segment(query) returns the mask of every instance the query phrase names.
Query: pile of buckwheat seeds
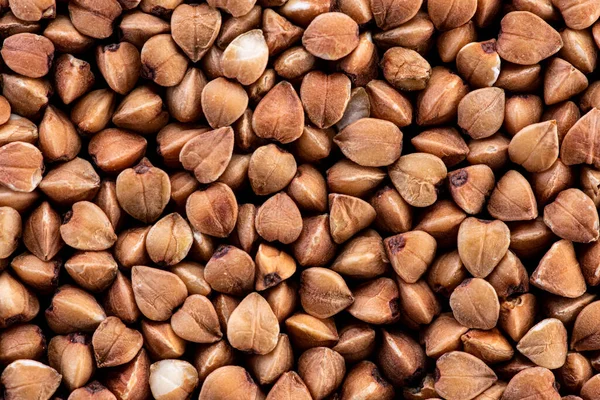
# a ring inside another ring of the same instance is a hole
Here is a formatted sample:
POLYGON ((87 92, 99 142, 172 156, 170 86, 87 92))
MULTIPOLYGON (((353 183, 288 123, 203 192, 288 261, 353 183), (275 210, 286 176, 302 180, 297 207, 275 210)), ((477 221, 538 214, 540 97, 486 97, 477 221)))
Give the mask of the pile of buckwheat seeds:
POLYGON ((600 236, 598 209, 600 202, 600 0, 0 0, 0 400, 600 400, 600 236))

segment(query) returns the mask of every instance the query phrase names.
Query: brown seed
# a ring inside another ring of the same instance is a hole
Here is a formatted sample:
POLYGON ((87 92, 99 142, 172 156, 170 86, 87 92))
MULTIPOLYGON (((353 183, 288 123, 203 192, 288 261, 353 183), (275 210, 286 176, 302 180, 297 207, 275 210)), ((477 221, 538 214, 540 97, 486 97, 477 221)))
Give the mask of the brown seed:
POLYGON ((44 294, 51 293, 55 290, 58 283, 58 278, 60 270, 61 262, 57 260, 49 261, 44 261, 32 254, 25 252, 13 258, 10 262, 10 266, 21 281, 27 285, 33 288, 40 293, 44 294))
POLYGON ((38 21, 43 18, 55 18, 56 9, 56 4, 54 0, 37 0, 22 2, 11 0, 5 3, 9 5, 12 12, 19 19, 25 21, 38 21))
POLYGON ((541 84, 541 67, 539 64, 527 65, 521 65, 509 63, 504 61, 499 76, 494 85, 509 91, 520 92, 530 92, 536 90, 541 84))
POLYGON ((517 11, 506 14, 501 22, 501 30, 497 44, 497 50, 499 54, 504 60, 521 65, 531 65, 547 58, 556 53, 561 48, 563 43, 559 34, 549 25, 542 19, 536 15, 526 11, 517 11), (537 40, 537 45, 533 49, 531 45, 531 40, 537 40))
POLYGON ((489 199, 487 209, 491 216, 502 221, 515 221, 532 220, 536 218, 538 214, 536 200, 530 185, 528 181, 518 172, 514 170, 510 170, 497 182, 496 186, 489 199))
POLYGON ((166 90, 166 102, 171 116, 182 123, 195 122, 203 117, 201 93, 208 82, 202 71, 197 68, 189 68, 180 83, 166 90))
POLYGON ((213 344, 203 345, 199 345, 194 355, 194 365, 197 369, 200 382, 204 382, 207 376, 216 369, 224 366, 231 365, 235 362, 236 358, 235 350, 228 344, 226 340, 222 340, 213 344))
POLYGON ((241 301, 240 299, 227 294, 218 294, 212 301, 218 316, 220 325, 222 330, 226 330, 230 316, 234 309, 238 306, 241 301))
POLYGON ((512 295, 527 292, 529 289, 529 278, 528 273, 524 266, 517 256, 512 251, 508 250, 500 262, 488 276, 487 280, 494 288, 500 298, 506 298, 512 295))
POLYGON ((211 183, 220 177, 231 160, 234 142, 234 138, 233 131, 230 127, 226 127, 203 133, 188 141, 181 150, 180 156, 180 160, 184 168, 193 172, 200 183, 211 183))
POLYGON ((146 249, 151 260, 159 266, 171 266, 176 264, 183 260, 187 255, 192 245, 192 232, 187 222, 177 213, 171 213, 158 221, 149 231, 146 238, 146 249))
POLYGON ((390 400, 394 398, 394 390, 391 384, 381 377, 380 373, 376 365, 369 361, 363 361, 355 366, 347 375, 342 388, 341 394, 342 398, 351 398, 361 396, 366 400, 377 399, 386 400, 390 400))
POLYGON ((567 26, 572 29, 584 29, 590 27, 600 16, 600 6, 592 1, 586 1, 558 0, 554 0, 553 4, 560 12, 567 26))
POLYGON ((8 258, 18 247, 22 233, 21 217, 17 210, 9 207, 0 207, 0 259, 8 258))
POLYGON ((270 400, 277 400, 289 398, 300 400, 311 400, 312 398, 308 389, 298 374, 293 371, 289 371, 281 375, 281 376, 273 386, 265 399, 270 400))
POLYGON ((501 399, 508 400, 516 400, 526 398, 535 398, 551 400, 557 400, 562 399, 555 386, 555 378, 552 372, 546 368, 538 367, 534 367, 524 369, 515 375, 509 382, 501 399))
POLYGON ((321 346, 328 347, 334 346, 338 341, 339 338, 335 323, 333 319, 320 319, 304 313, 297 313, 285 320, 286 329, 294 346, 303 349, 307 349, 321 346))
POLYGON ((264 72, 268 62, 269 52, 263 33, 260 29, 255 29, 238 36, 229 44, 223 53, 222 58, 222 70, 224 75, 229 78, 234 79, 244 85, 248 85, 257 81, 264 72))
POLYGON ((407 283, 397 277, 401 310, 400 315, 404 317, 414 324, 430 324, 434 317, 440 313, 441 307, 434 293, 427 284, 425 280, 420 280, 415 283, 407 283))
POLYGON ((558 194, 554 202, 547 205, 544 210, 544 221, 553 232, 558 236, 564 239, 585 243, 591 242, 597 240, 599 235, 598 226, 598 215, 593 201, 579 189, 567 189, 558 194))
POLYGON ((8 37, 4 40, 1 52, 2 57, 6 65, 15 72, 22 75, 33 78, 39 78, 45 76, 51 67, 54 56, 54 45, 50 40, 43 36, 36 35, 31 33, 19 33, 8 37))
POLYGON ((307 50, 315 56, 327 60, 337 60, 349 54, 358 44, 359 39, 358 34, 358 26, 354 20, 345 14, 336 12, 329 12, 320 15, 314 18, 303 34, 302 43, 307 50))
POLYGON ((417 110, 416 123, 421 126, 437 125, 453 121, 457 113, 458 104, 461 100, 468 92, 467 86, 458 75, 443 67, 434 67, 431 72, 431 76, 424 90, 418 94, 416 106, 417 110))
POLYGON ((147 140, 141 136, 121 129, 110 128, 101 131, 92 137, 88 146, 88 150, 95 164, 101 169, 106 172, 118 172, 130 167, 139 160, 145 153, 147 146, 147 140))
POLYGON ((145 227, 141 228, 133 228, 125 230, 118 235, 118 239, 115 245, 115 256, 122 267, 129 269, 135 265, 142 265, 150 263, 150 260, 147 254, 145 241, 150 227, 145 227))
POLYGON ((450 306, 457 321, 466 327, 485 330, 490 329, 496 326, 499 315, 499 304, 496 292, 492 286, 484 280, 479 278, 472 278, 464 281, 454 290, 450 298, 450 306))
POLYGON ((133 89, 138 79, 141 68, 140 54, 135 46, 127 42, 120 43, 97 47, 96 52, 96 62, 102 75, 111 89, 120 94, 127 94, 133 89))
MULTIPOLYGON (((583 94, 579 103, 580 108, 581 106, 581 111, 587 113, 593 108, 598 108, 599 103, 598 102, 600 92, 598 90, 600 87, 597 82, 592 82, 583 94)), ((578 120, 576 120, 570 125, 572 126, 578 120)), ((577 111, 579 114, 579 109, 577 111)))
POLYGON ((110 121, 115 109, 116 103, 116 94, 110 90, 106 89, 100 89, 91 92, 80 98, 73 108, 70 115, 72 120, 79 132, 85 135, 90 135, 98 132, 105 128, 110 121))
POLYGON ((285 244, 289 244, 295 241, 300 236, 302 229, 302 220, 300 212, 297 206, 289 196, 283 192, 279 192, 267 200, 258 208, 255 220, 255 225, 257 233, 264 239, 268 241, 278 241, 285 244))
POLYGON ((232 154, 231 159, 225 170, 218 180, 228 185, 232 190, 237 191, 247 186, 248 180, 248 169, 251 157, 251 154, 232 154))
POLYGON ((140 318, 140 312, 135 301, 132 285, 130 280, 120 272, 117 272, 117 275, 112 284, 106 291, 105 293, 103 305, 107 315, 115 316, 127 323, 134 323, 140 318))
POLYGON ((169 115, 164 106, 163 100, 154 89, 149 86, 141 86, 136 88, 122 100, 112 117, 112 122, 119 128, 132 130, 144 134, 156 133, 167 124, 169 115))
POLYGON ((75 27, 68 16, 64 15, 56 15, 55 19, 50 20, 50 21, 43 33, 44 36, 48 38, 53 42, 56 49, 61 52, 68 52, 77 53, 85 51, 93 45, 94 39, 79 32, 75 27))
POLYGON ((373 352, 375 348, 375 331, 370 325, 362 323, 356 323, 345 326, 340 332, 340 337, 338 342, 332 349, 341 354, 347 362, 356 362, 361 361, 369 357, 373 352))
MULTIPOLYGON (((345 72, 353 83, 357 86, 362 86, 367 84, 378 76, 378 63, 379 59, 376 46, 373 42, 373 38, 371 32, 363 32, 359 37, 359 42, 356 48, 347 56, 342 59, 339 64, 341 70, 345 72)), ((365 2, 368 0, 359 0, 365 2)))
POLYGON ((488 364, 494 364, 512 359, 514 352, 511 344, 502 334, 497 328, 488 331, 478 330, 471 330, 460 337, 463 344, 464 351, 475 356, 488 364))
POLYGON ((356 318, 370 324, 388 324, 397 321, 399 317, 399 299, 398 288, 396 284, 392 279, 386 278, 379 278, 358 286, 353 292, 354 302, 348 309, 349 313, 356 318))
POLYGON ((240 296, 251 292, 254 285, 255 275, 255 265, 251 257, 244 251, 232 246, 226 245, 218 248, 214 253, 206 265, 204 272, 204 277, 214 291, 240 296))
POLYGON ((143 343, 142 335, 138 331, 126 327, 121 320, 116 317, 108 317, 101 323, 93 334, 92 343, 94 349, 95 359, 99 368, 117 366, 127 363, 132 360, 141 348, 143 343))
POLYGON ((460 101, 457 111, 458 124, 472 139, 481 139, 491 136, 501 128, 504 119, 505 105, 505 95, 503 90, 498 88, 482 88, 469 93, 460 101))
POLYGON ((255 282, 255 290, 261 291, 276 285, 292 276, 296 270, 296 264, 294 259, 288 254, 276 248, 266 244, 261 243, 256 253, 255 260, 257 271, 255 282))
POLYGON ((105 382, 110 391, 125 400, 141 399, 150 397, 149 376, 150 361, 145 350, 143 348, 130 363, 115 368, 108 372, 105 382))
POLYGON ((567 352, 567 332, 562 322, 556 319, 550 318, 541 321, 531 328, 520 340, 517 345, 517 350, 527 357, 537 365, 541 367, 552 369, 560 368, 565 363, 567 352))
POLYGON ((232 238, 235 244, 242 248, 245 252, 250 253, 255 248, 255 244, 258 240, 259 236, 255 228, 256 205, 249 203, 240 205, 235 229, 232 233, 232 238))
POLYGON ((188 125, 177 123, 171 123, 162 128, 157 135, 156 139, 158 147, 157 152, 161 157, 166 166, 174 168, 181 168, 181 164, 179 160, 181 150, 187 142, 201 134, 210 130, 208 127, 203 127, 191 129, 188 125))
POLYGON ((99 1, 91 0, 77 0, 69 3, 69 13, 71 21, 78 31, 85 35, 98 39, 103 39, 109 37, 113 32, 113 23, 115 19, 119 17, 122 12, 122 8, 117 0, 103 0, 99 1))
POLYGON ((290 316, 296 307, 298 300, 298 296, 296 290, 296 285, 288 282, 289 281, 284 281, 263 293, 265 298, 270 305, 279 322, 281 323, 290 316))
POLYGON ((343 74, 337 74, 327 75, 318 71, 308 73, 303 79, 300 91, 301 101, 310 120, 319 128, 327 128, 337 123, 342 117, 350 98, 350 94, 351 84, 349 78, 343 74))
POLYGON ((575 251, 571 242, 566 240, 560 240, 552 245, 550 249, 541 260, 538 266, 531 276, 531 283, 535 286, 546 291, 563 297, 576 298, 585 293, 586 289, 586 284, 582 273, 576 258, 575 251))
POLYGON ((444 31, 458 27, 466 23, 474 16, 477 9, 477 1, 473 0, 462 0, 455 3, 449 3, 442 0, 434 0, 427 3, 427 10, 432 21, 438 30, 444 31))
POLYGON ((376 167, 389 165, 398 159, 402 150, 402 132, 391 122, 379 119, 371 118, 362 118, 347 126, 335 136, 334 141, 340 148, 346 157, 360 165, 368 167, 376 167))
POLYGON ((0 380, 4 387, 4 396, 6 400, 13 400, 29 398, 46 399, 50 399, 58 388, 61 382, 61 375, 54 369, 37 361, 31 360, 17 360, 8 365, 0 377, 0 380))
POLYGON ((198 62, 213 44, 217 37, 221 24, 221 13, 206 4, 182 4, 176 7, 171 17, 171 26, 173 39, 186 54, 192 62, 198 62))
POLYGON ((539 204, 546 204, 550 201, 554 200, 557 195, 562 191, 567 189, 573 185, 575 180, 575 174, 571 167, 567 166, 558 158, 553 165, 548 169, 540 173, 533 174, 531 178, 533 189, 539 204))
POLYGON ((204 278, 204 267, 200 264, 190 261, 183 261, 173 266, 170 270, 174 273, 183 281, 187 288, 189 294, 199 294, 205 296, 209 295, 211 292, 211 288, 207 281, 204 278))
POLYGON ((42 153, 48 161, 69 161, 75 158, 81 149, 81 140, 74 127, 66 115, 54 107, 47 107, 39 127, 39 146, 42 153))
POLYGON ((418 152, 422 152, 432 154, 440 158, 444 162, 447 167, 452 167, 464 160, 469 152, 469 148, 462 137, 455 128, 434 128, 423 131, 411 139, 411 143, 418 152))
POLYGON ((501 61, 496 49, 496 40, 492 39, 484 42, 473 42, 466 45, 458 52, 456 58, 457 70, 471 85, 477 88, 493 86, 497 79, 500 73, 500 65, 501 61))
POLYGON ((233 231, 237 219, 238 209, 237 202, 233 193, 229 187, 222 183, 213 183, 207 189, 200 191, 196 191, 189 196, 186 206, 186 212, 192 228, 202 233, 218 237, 226 237, 233 231))
POLYGON ((578 314, 572 332, 570 345, 572 350, 581 351, 596 350, 600 349, 600 337, 598 333, 598 319, 596 316, 600 309, 600 302, 596 301, 585 306, 578 314))
POLYGON ((138 48, 141 48, 146 41, 151 37, 162 33, 166 33, 170 31, 170 27, 169 23, 156 16, 135 10, 124 15, 120 23, 119 28, 124 40, 133 44, 138 48))
POLYGON ((5 271, 0 274, 0 288, 4 294, 5 301, 0 304, 0 327, 5 328, 17 323, 30 321, 39 313, 39 302, 36 296, 16 279, 11 276, 8 272, 5 271))
POLYGON ((388 173, 395 187, 406 202, 415 207, 425 207, 433 204, 437 199, 437 186, 446 178, 447 170, 442 160, 435 156, 427 153, 413 153, 401 157, 388 169, 388 173))
POLYGON ((372 80, 367 83, 366 90, 369 96, 371 111, 371 116, 392 122, 399 127, 409 126, 412 121, 413 113, 413 107, 408 98, 396 90, 384 81, 380 80, 372 80))
POLYGON ((111 247, 116 242, 117 237, 109 220, 102 210, 96 205, 87 201, 80 201, 72 205, 71 210, 66 215, 62 225, 60 227, 60 234, 64 242, 71 247, 80 250, 105 250, 111 247))
POLYGON ((385 79, 397 89, 409 91, 425 89, 432 73, 431 67, 427 61, 420 55, 416 51, 399 47, 393 47, 385 52, 381 61, 381 65, 385 79))
POLYGON ((144 157, 137 166, 125 170, 118 175, 116 182, 117 197, 121 206, 128 214, 137 219, 147 223, 155 221, 160 215, 168 203, 170 196, 170 182, 167 174, 160 169, 155 167, 144 157))
POLYGON ((39 360, 44 355, 46 348, 46 342, 42 331, 38 326, 30 324, 21 324, 5 329, 0 336, 0 348, 2 351, 0 358, 0 364, 7 365, 16 360, 21 359, 39 360))
POLYGON ((401 233, 409 230, 412 224, 411 208, 400 195, 396 189, 389 185, 387 185, 374 194, 370 199, 370 203, 376 211, 377 215, 375 222, 378 227, 383 230, 394 233, 401 233))
POLYGON ((566 360, 564 364, 557 372, 558 377, 562 387, 571 392, 579 392, 587 381, 592 377, 593 373, 592 366, 590 362, 583 354, 575 352, 569 352, 566 356, 566 360))
POLYGON ((326 265, 332 259, 335 254, 335 249, 336 245, 330 233, 330 227, 329 216, 325 214, 320 215, 303 219, 302 229, 300 235, 292 246, 294 256, 300 265, 307 267, 321 267, 326 265))
POLYGON ((592 144, 596 141, 596 127, 600 122, 600 109, 593 108, 577 121, 567 133, 563 140, 561 151, 561 159, 567 165, 571 165, 583 163, 588 164, 592 164, 596 167, 600 167, 600 155, 592 144))
POLYGON ((466 212, 473 215, 479 213, 483 208, 487 198, 494 188, 495 178, 492 169, 484 164, 477 164, 453 171, 448 174, 448 178, 450 193, 454 202, 466 212))
POLYGON ((432 262, 435 256, 437 245, 436 240, 426 232, 415 230, 386 238, 384 241, 387 256, 396 274, 406 282, 411 283, 417 282, 432 262))
POLYGON ((297 168, 295 176, 290 182, 287 188, 287 193, 297 204, 300 209, 321 212, 327 211, 327 183, 321 172, 310 164, 303 164, 297 168))
POLYGON ((359 198, 341 194, 329 194, 329 209, 330 215, 329 222, 331 235, 335 243, 341 244, 363 229, 367 227, 375 220, 376 214, 375 209, 367 202, 359 198))
POLYGON ((430 325, 426 327, 423 333, 423 340, 427 356, 436 359, 447 353, 461 349, 461 337, 470 329, 460 324, 452 317, 451 313, 444 313, 434 320, 430 325))
POLYGON ((298 371, 306 385, 314 400, 320 400, 326 397, 336 390, 341 384, 346 371, 343 357, 338 353, 326 347, 318 347, 306 351, 300 357, 298 361, 298 371))
POLYGON ((217 314, 214 307, 208 298, 204 296, 195 294, 188 297, 183 304, 181 308, 172 315, 170 324, 173 330, 179 337, 185 340, 197 343, 212 343, 221 339, 222 335, 217 314))
POLYGON ((45 317, 49 327, 54 332, 58 334, 65 334, 77 332, 93 332, 106 317, 105 312, 92 295, 81 289, 69 285, 65 285, 58 288, 54 293, 49 307, 45 312, 45 317))
POLYGON ((272 139, 284 144, 292 142, 299 138, 302 134, 304 125, 304 113, 301 102, 297 94, 290 82, 282 81, 274 87, 266 94, 256 107, 252 120, 252 127, 257 136, 264 139, 272 139))
POLYGON ((114 400, 117 398, 108 389, 97 381, 93 381, 85 386, 77 389, 72 392, 69 396, 71 400, 114 400))
POLYGON ((299 291, 300 301, 305 311, 312 316, 323 319, 328 318, 342 311, 352 304, 354 300, 352 293, 341 276, 337 273, 325 268, 312 267, 302 272, 301 277, 301 285, 299 291))
POLYGON ((292 369, 294 362, 294 357, 292 348, 288 336, 284 334, 280 334, 275 348, 271 352, 264 355, 253 355, 248 359, 249 367, 256 377, 260 384, 272 384, 284 373, 292 369))
POLYGON ((255 292, 244 298, 240 304, 231 315, 228 323, 227 332, 227 337, 232 346, 238 350, 247 351, 263 355, 271 352, 277 345, 279 333, 279 325, 277 319, 266 300, 255 292))
POLYGON ((450 400, 469 399, 473 399, 494 384, 497 380, 496 374, 481 360, 467 353, 459 351, 453 351, 444 355, 437 360, 436 365, 436 371, 435 390, 444 398, 450 400))
POLYGON ((92 201, 99 189, 100 185, 100 178, 90 163, 82 158, 76 158, 63 164, 57 166, 47 173, 39 186, 42 191, 46 195, 53 201, 61 205, 70 205, 78 201, 92 201))
POLYGON ((0 126, 0 146, 16 141, 34 144, 38 139, 38 127, 31 121, 15 114, 11 114, 9 119, 4 124, 0 126))
POLYGON ((241 400, 258 400, 265 397, 250 375, 244 368, 237 366, 223 366, 210 373, 202 386, 198 400, 213 400, 217 399, 230 400, 238 399, 241 400))
POLYGON ((535 296, 529 293, 528 293, 503 301, 500 306, 500 315, 498 325, 515 341, 519 341, 525 334, 535 323, 536 305, 537 301, 535 296))
POLYGON ((317 63, 317 58, 311 54, 302 46, 296 46, 285 51, 278 57, 274 61, 273 66, 276 74, 285 79, 292 80, 300 79, 300 78, 311 70, 314 69, 317 63))
POLYGON ((375 230, 369 230, 364 233, 356 237, 349 242, 341 249, 331 267, 332 270, 343 275, 358 279, 368 279, 376 277, 382 274, 386 271, 388 263, 383 242, 381 237, 375 230))
POLYGON ((124 219, 124 214, 118 202, 116 194, 116 185, 114 181, 110 180, 102 180, 99 191, 94 199, 94 203, 102 209, 109 219, 114 229, 119 229, 124 219))
MULTIPOLYGON (((464 46, 477 40, 476 29, 474 21, 470 21, 465 24, 444 32, 441 32, 437 39, 437 50, 442 61, 445 62, 450 62, 455 61, 457 54, 464 46)), ((433 23, 430 23, 433 30, 433 23)))
POLYGON ((583 295, 574 299, 565 298, 556 296, 548 296, 543 303, 543 307, 544 315, 561 320, 566 325, 572 325, 579 313, 588 305, 596 299, 596 295, 591 293, 586 293, 583 295))
POLYGON ((548 67, 544 80, 544 100, 547 105, 555 104, 568 99, 584 91, 588 86, 588 81, 584 74, 567 61, 557 57, 552 59, 548 67))
POLYGON ((495 171, 504 167, 508 160, 508 148, 510 140, 505 137, 500 132, 488 138, 476 140, 471 140, 468 144, 469 151, 467 157, 467 161, 471 164, 485 164, 495 171))
POLYGON ((481 278, 486 278, 500 262, 505 255, 510 245, 510 231, 504 222, 497 220, 492 221, 477 219, 473 217, 469 217, 461 223, 458 234, 458 250, 460 257, 466 268, 474 277, 481 278))
POLYGON ((144 316, 154 321, 164 321, 170 318, 175 308, 182 304, 187 296, 187 289, 182 280, 173 273, 145 266, 134 266, 132 269, 132 284, 135 300, 137 305, 144 316))
POLYGON ((31 192, 38 186, 42 179, 42 173, 44 169, 43 158, 42 153, 35 147, 29 143, 21 142, 12 142, 0 147, 0 184, 12 190, 20 192, 31 192))
POLYGON ((141 76, 154 81, 157 85, 169 87, 177 85, 183 78, 187 69, 188 61, 187 57, 180 52, 177 45, 170 34, 159 34, 152 37, 145 42, 140 53, 142 66, 141 76))
POLYGON ((457 250, 440 255, 433 262, 428 271, 426 279, 428 284, 433 291, 441 294, 446 297, 449 297, 452 292, 467 276, 468 272, 464 267, 457 250))
POLYGON ((543 110, 543 104, 542 100, 539 96, 527 94, 522 94, 510 97, 506 100, 504 120, 504 129, 512 136, 513 136, 522 129, 529 125, 540 122, 543 110))
POLYGON ((426 356, 421 346, 408 335, 401 332, 393 332, 384 329, 382 332, 382 342, 377 355, 377 363, 383 374, 391 383, 397 386, 404 386, 412 382, 419 380, 424 373, 426 356))
POLYGON ((116 277, 118 270, 118 265, 110 253, 105 251, 97 252, 79 252, 65 262, 64 266, 69 275, 78 285, 91 292, 102 292, 110 286, 116 277))
POLYGON ((395 28, 412 19, 417 13, 421 7, 423 1, 409 1, 403 0, 399 1, 383 0, 370 0, 370 6, 376 23, 379 28, 385 31, 395 28))
POLYGON ((456 244, 458 232, 461 223, 467 216, 463 211, 450 200, 441 200, 426 210, 420 221, 415 227, 416 230, 422 230, 428 233, 434 237, 440 247, 446 247, 456 244))
POLYGON ((267 195, 278 192, 286 187, 292 180, 296 172, 296 161, 292 154, 287 152, 275 144, 269 144, 258 148, 252 153, 248 167, 248 176, 253 192, 259 195, 267 195))

